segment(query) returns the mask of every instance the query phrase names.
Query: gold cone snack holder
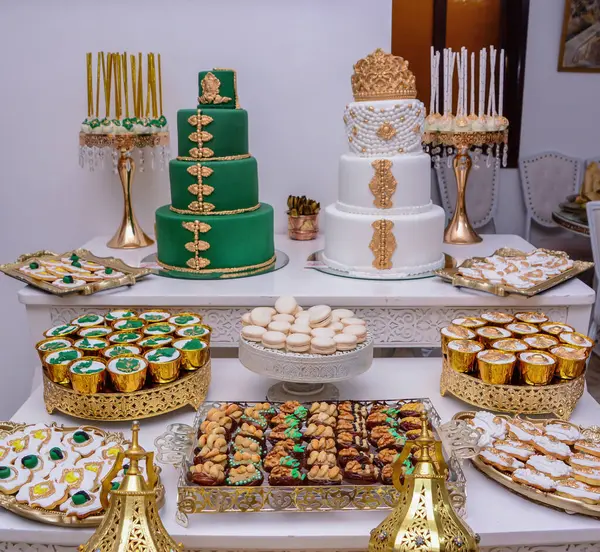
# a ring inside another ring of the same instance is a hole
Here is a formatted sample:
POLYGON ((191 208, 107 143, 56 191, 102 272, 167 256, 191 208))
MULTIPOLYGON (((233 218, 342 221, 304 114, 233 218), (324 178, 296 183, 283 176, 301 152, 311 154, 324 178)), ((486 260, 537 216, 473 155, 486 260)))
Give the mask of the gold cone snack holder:
POLYGON ((393 478, 394 487, 400 492, 400 499, 397 505, 387 518, 372 531, 368 548, 369 552, 403 552, 407 550, 436 551, 442 552, 460 550, 466 552, 479 551, 479 539, 455 512, 446 487, 447 466, 442 451, 441 442, 435 440, 428 429, 426 413, 421 413, 422 426, 421 435, 414 441, 408 441, 394 465, 393 478), (404 460, 408 458, 415 446, 417 460, 414 472, 405 476, 402 469, 404 460))
POLYGON ((182 550, 182 545, 175 542, 166 531, 158 513, 155 490, 158 478, 154 466, 154 453, 146 451, 138 445, 139 422, 132 422, 132 444, 125 453, 120 452, 112 469, 103 482, 100 498, 103 506, 107 511, 100 526, 88 541, 79 547, 79 552, 129 552, 133 550, 141 551, 174 552, 182 550), (122 468, 124 459, 129 459, 129 467, 118 489, 111 491, 111 483, 122 468), (146 481, 140 471, 139 463, 145 460, 148 481, 146 481))

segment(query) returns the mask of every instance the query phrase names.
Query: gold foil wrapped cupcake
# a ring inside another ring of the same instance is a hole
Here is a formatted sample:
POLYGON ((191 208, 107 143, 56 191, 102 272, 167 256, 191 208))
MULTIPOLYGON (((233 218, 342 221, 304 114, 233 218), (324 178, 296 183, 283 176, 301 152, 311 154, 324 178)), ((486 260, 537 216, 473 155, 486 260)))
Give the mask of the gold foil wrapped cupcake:
POLYGON ((502 326, 512 323, 514 320, 514 316, 503 312, 493 311, 489 311, 481 314, 480 318, 484 320, 489 324, 493 325, 502 326))
POLYGON ((540 329, 545 333, 558 337, 561 333, 566 332, 573 332, 574 328, 564 323, 556 322, 549 321, 540 325, 540 329))
POLYGON ((46 370, 50 380, 56 383, 65 385, 69 383, 69 367, 72 362, 82 357, 83 353, 73 348, 69 348, 47 353, 44 357, 42 363, 46 370))
POLYGON ((198 314, 190 312, 184 312, 177 314, 168 319, 168 322, 178 327, 188 326, 193 325, 197 325, 202 323, 202 317, 198 314))
POLYGON ((546 352, 537 350, 523 352, 518 354, 519 362, 519 368, 522 381, 528 385, 548 385, 553 379, 557 362, 554 356, 546 352))
POLYGON ((36 350, 38 353, 40 360, 43 363, 45 355, 50 352, 68 349, 73 347, 73 343, 71 339, 62 337, 60 338, 53 338, 45 339, 39 342, 35 346, 36 350))
POLYGON ((542 324, 548 322, 548 317, 544 313, 536 312, 521 312, 515 314, 515 317, 518 321, 537 325, 542 324))
POLYGON ((71 323, 80 327, 87 327, 100 326, 104 325, 104 317, 100 315, 92 313, 88 313, 80 316, 72 320, 71 323))
POLYGON ((81 351, 85 356, 97 356, 101 354, 102 350, 108 346, 108 341, 104 339, 98 338, 89 338, 85 337, 74 342, 74 347, 81 351))
POLYGON ((122 345, 113 345, 108 347, 102 351, 102 356, 109 360, 121 356, 129 356, 133 355, 136 356, 141 355, 142 351, 141 347, 137 345, 127 344, 122 345))
POLYGON ((188 326, 177 329, 176 335, 180 337, 196 337, 201 340, 209 344, 211 336, 212 328, 205 324, 199 324, 197 325, 188 326))
POLYGON ((85 357, 85 358, 73 361, 68 369, 72 387, 76 391, 83 394, 95 394, 101 392, 104 385, 106 370, 106 361, 99 357, 85 357))
POLYGON ((502 385, 511 383, 512 377, 517 358, 514 354, 495 350, 484 350, 477 354, 478 367, 480 376, 483 381, 490 384, 498 384, 502 385))
POLYGON ((492 349, 507 352, 515 353, 524 351, 529 348, 525 341, 514 338, 508 338, 506 339, 501 339, 497 340, 492 343, 492 349))
POLYGON ((473 371, 477 353, 483 350, 483 344, 477 341, 471 340, 452 340, 447 344, 448 352, 448 359, 451 367, 456 371, 462 373, 467 373, 473 371))
POLYGON ((441 343, 443 355, 448 353, 447 346, 450 341, 459 339, 464 340, 473 340, 476 336, 475 332, 469 329, 463 327, 452 324, 448 326, 441 329, 441 343))
POLYGON ((462 317, 460 318, 455 318, 452 322, 453 325, 461 326, 467 328, 474 330, 484 326, 488 323, 486 321, 480 318, 476 317, 462 317))
POLYGON ((146 350, 152 349, 156 349, 162 347, 167 347, 171 346, 173 339, 170 335, 158 335, 152 336, 145 337, 136 344, 146 350))
POLYGON ((181 353, 173 347, 164 347, 149 351, 144 354, 144 358, 148 361, 151 379, 156 383, 168 383, 175 380, 179 376, 181 361, 181 353))
POLYGON ((112 326, 115 332, 127 331, 140 332, 144 329, 146 325, 145 321, 138 318, 129 318, 127 319, 120 319, 113 322, 112 326))
POLYGON ((113 329, 107 326, 96 326, 92 327, 85 327, 80 329, 77 335, 81 338, 94 338, 92 337, 101 338, 105 338, 113 332, 113 329))
POLYGON ((208 361, 209 355, 209 348, 206 342, 203 341, 198 338, 184 338, 177 341, 172 345, 181 353, 181 368, 189 371, 196 370, 204 365, 208 361))
POLYGON ((494 342, 500 339, 506 339, 512 337, 512 335, 510 331, 504 328, 497 326, 486 326, 476 330, 476 333, 480 341, 487 347, 491 347, 494 342))
POLYGON ((147 374, 148 362, 142 357, 132 355, 128 356, 116 357, 109 361, 107 367, 110 378, 114 388, 120 392, 132 392, 140 390, 145 384, 147 374))
POLYGON ((110 335, 108 339, 109 343, 114 344, 130 344, 135 343, 143 337, 140 333, 128 331, 124 331, 122 332, 117 332, 110 335))
POLYGON ((526 337, 522 340, 532 349, 541 350, 548 350, 554 346, 558 345, 558 339, 550 335, 546 334, 536 334, 531 336, 526 337))
POLYGON ((145 311, 140 314, 139 318, 143 320, 148 324, 157 323, 167 321, 171 317, 171 313, 166 311, 158 310, 148 310, 150 311, 145 311))
POLYGON ((124 319, 134 319, 138 317, 137 312, 131 309, 115 309, 108 312, 105 317, 106 322, 111 323, 117 320, 124 319))
POLYGON ((557 358, 557 365, 555 373, 559 378, 568 380, 577 378, 584 372, 587 358, 587 350, 567 345, 559 345, 549 350, 557 358))
POLYGON ((150 336, 169 335, 175 332, 176 326, 170 323, 166 322, 161 322, 148 325, 144 330, 144 336, 150 336))
POLYGON ((516 338, 522 339, 527 336, 533 335, 539 333, 539 328, 535 325, 523 322, 516 322, 506 326, 506 328, 513 333, 516 338))
POLYGON ((582 334, 575 332, 564 332, 559 335, 560 341, 570 346, 578 348, 585 349, 587 353, 587 357, 592 352, 594 345, 594 341, 590 338, 582 334))
POLYGON ((79 331, 80 327, 76 325, 72 324, 65 324, 63 325, 55 326, 47 330, 44 334, 45 338, 62 337, 69 337, 75 335, 79 331))

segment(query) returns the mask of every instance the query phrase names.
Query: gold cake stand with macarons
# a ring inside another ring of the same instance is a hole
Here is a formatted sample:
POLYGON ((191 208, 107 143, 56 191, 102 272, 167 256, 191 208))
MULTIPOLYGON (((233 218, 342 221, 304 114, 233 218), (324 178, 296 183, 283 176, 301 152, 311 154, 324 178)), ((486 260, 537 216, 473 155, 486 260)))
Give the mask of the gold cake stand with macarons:
POLYGON ((274 307, 258 307, 242 316, 242 328, 240 339, 239 357, 242 364, 248 369, 260 375, 280 380, 267 391, 267 399, 274 402, 291 400, 310 401, 337 400, 340 394, 334 383, 358 376, 370 368, 373 358, 373 340, 367 329, 365 321, 356 317, 353 311, 346 309, 333 309, 326 305, 316 305, 304 310, 292 296, 281 296, 275 303, 274 307))

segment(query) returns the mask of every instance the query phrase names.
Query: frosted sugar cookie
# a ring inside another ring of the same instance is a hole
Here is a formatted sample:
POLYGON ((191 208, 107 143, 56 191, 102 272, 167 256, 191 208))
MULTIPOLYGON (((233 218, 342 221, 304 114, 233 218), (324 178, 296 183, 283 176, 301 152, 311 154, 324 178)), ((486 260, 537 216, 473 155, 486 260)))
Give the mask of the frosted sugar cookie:
POLYGON ((498 440, 493 443, 493 447, 514 457, 518 460, 525 462, 532 456, 536 455, 536 451, 532 446, 517 440, 508 439, 506 440, 498 440))
POLYGON ((534 469, 555 480, 565 479, 571 476, 573 469, 561 460, 555 459, 550 457, 539 455, 535 455, 528 459, 526 463, 526 467, 534 469))
POLYGON ((66 467, 60 466, 51 471, 48 478, 60 484, 66 484, 71 495, 79 490, 92 491, 97 485, 97 473, 86 469, 82 466, 70 466, 66 467))
POLYGON ((546 435, 553 437, 562 442, 568 445, 573 445, 581 436, 580 431, 572 425, 567 423, 553 422, 545 425, 544 430, 546 435))
POLYGON ((554 457, 561 460, 567 460, 571 455, 571 451, 568 445, 550 436, 534 436, 532 442, 532 446, 543 454, 554 457))
POLYGON ((524 467, 523 463, 515 458, 493 447, 489 447, 482 450, 479 454, 479 458, 485 463, 490 465, 503 472, 511 472, 524 467))
POLYGON ((519 469, 514 471, 511 476, 513 480, 519 483, 533 487, 546 492, 553 491, 556 487, 556 482, 549 477, 532 469, 525 468, 523 469, 519 469))
POLYGON ((591 486, 579 481, 571 479, 566 481, 562 481, 557 484, 555 491, 557 495, 582 501, 589 504, 600 504, 600 488, 591 486))
POLYGON ((0 492, 7 494, 13 494, 19 491, 20 488, 31 480, 33 474, 28 470, 19 468, 12 465, 0 465, 0 492))
POLYGON ((100 501, 99 493, 91 492, 87 490, 79 490, 73 494, 64 502, 60 506, 60 510, 68 515, 74 515, 79 519, 84 519, 92 515, 100 513, 103 509, 102 505, 100 501))
POLYGON ((53 509, 64 502, 68 496, 68 489, 67 485, 48 480, 42 481, 33 481, 21 487, 16 495, 16 500, 21 503, 26 503, 33 507, 37 507, 45 509, 53 509))
POLYGON ((66 433, 63 440, 65 446, 69 447, 74 451, 80 454, 81 456, 86 457, 93 453, 96 449, 104 443, 104 438, 99 434, 94 431, 88 429, 88 430, 79 429, 72 432, 66 433))
POLYGON ((574 443, 574 449, 579 452, 590 455, 600 458, 600 444, 594 442, 590 440, 581 440, 574 443))

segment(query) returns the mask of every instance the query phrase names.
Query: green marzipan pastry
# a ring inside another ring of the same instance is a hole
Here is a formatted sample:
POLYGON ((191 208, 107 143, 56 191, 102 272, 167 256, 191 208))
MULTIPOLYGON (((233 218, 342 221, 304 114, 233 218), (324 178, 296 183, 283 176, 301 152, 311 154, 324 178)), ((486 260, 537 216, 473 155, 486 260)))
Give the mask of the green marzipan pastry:
POLYGON ((214 205, 213 212, 222 211, 232 211, 254 207, 259 201, 259 192, 257 162, 254 157, 228 161, 207 161, 201 160, 194 162, 171 160, 169 166, 170 185, 172 206, 177 209, 184 210, 190 210, 190 204, 198 200, 198 195, 189 190, 190 186, 198 184, 198 177, 188 172, 188 168, 195 167, 200 164, 202 168, 207 168, 206 172, 213 171, 209 176, 202 176, 202 184, 214 188, 209 195, 203 195, 203 201, 214 205))
POLYGON ((198 72, 198 98, 203 95, 202 81, 210 71, 220 82, 220 85, 218 91, 219 96, 224 99, 229 97, 229 100, 216 104, 215 103, 205 104, 198 102, 198 107, 202 108, 208 106, 220 109, 232 109, 236 107, 235 72, 231 70, 215 70, 198 72))
MULTIPOLYGON (((248 113, 242 109, 216 109, 212 107, 201 107, 202 114, 212 117, 213 121, 206 125, 202 126, 202 131, 206 131, 212 135, 211 139, 203 142, 203 147, 212 149, 214 157, 222 157, 248 154, 248 113)), ((196 131, 196 126, 189 123, 188 118, 197 115, 197 109, 184 109, 177 112, 178 156, 190 157, 190 149, 198 147, 197 143, 189 139, 190 134, 196 131)))
MULTIPOLYGON (((187 243, 194 243, 194 233, 184 228, 183 223, 197 220, 210 225, 211 229, 204 233, 199 233, 198 238, 211 246, 206 251, 199 251, 199 256, 211 262, 205 269, 231 268, 262 264, 274 256, 273 208, 263 202, 258 210, 234 215, 210 216, 181 215, 170 210, 168 205, 159 208, 156 212, 156 231, 158 251, 158 260, 168 265, 184 268, 188 268, 187 261, 194 258, 194 253, 185 248, 187 243)), ((194 277, 194 275, 181 273, 181 277, 194 277)))

